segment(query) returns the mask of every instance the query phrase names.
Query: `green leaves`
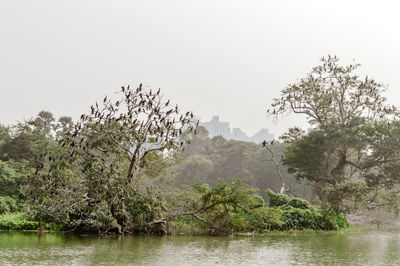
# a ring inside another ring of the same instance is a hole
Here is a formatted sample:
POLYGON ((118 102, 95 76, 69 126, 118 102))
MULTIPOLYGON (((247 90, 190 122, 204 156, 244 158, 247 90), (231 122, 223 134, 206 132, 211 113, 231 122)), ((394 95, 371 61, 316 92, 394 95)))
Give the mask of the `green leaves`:
POLYGON ((348 212, 352 209, 355 209, 357 205, 364 205, 367 199, 368 188, 364 182, 359 182, 353 181, 349 182, 335 185, 336 186, 330 185, 323 188, 323 193, 321 194, 322 206, 327 212, 338 213, 344 213, 348 212))
POLYGON ((284 194, 274 193, 272 190, 268 189, 265 191, 269 198, 269 205, 273 207, 277 207, 282 206, 287 204, 290 199, 288 195, 284 194))
MULTIPOLYGON (((342 185, 351 184, 356 178, 364 181, 370 186, 369 191, 375 187, 384 184, 389 187, 400 181, 395 173, 400 171, 399 141, 400 131, 396 119, 400 116, 397 107, 386 104, 386 99, 382 94, 384 90, 383 85, 368 77, 360 78, 355 72, 360 65, 356 64, 345 66, 340 65, 337 57, 329 56, 321 59, 321 65, 314 68, 306 77, 282 90, 281 98, 275 99, 272 104, 274 117, 287 112, 305 115, 312 128, 306 135, 296 128, 291 129, 281 138, 289 143, 285 154, 284 163, 293 174, 299 179, 304 179, 313 183, 319 196, 329 203, 335 205, 334 209, 340 210, 339 204, 334 197, 324 196, 322 188, 327 186, 336 189, 344 193, 342 185)), ((357 191, 352 189, 353 196, 357 196, 357 191)), ((368 190, 363 191, 367 194, 368 190)))

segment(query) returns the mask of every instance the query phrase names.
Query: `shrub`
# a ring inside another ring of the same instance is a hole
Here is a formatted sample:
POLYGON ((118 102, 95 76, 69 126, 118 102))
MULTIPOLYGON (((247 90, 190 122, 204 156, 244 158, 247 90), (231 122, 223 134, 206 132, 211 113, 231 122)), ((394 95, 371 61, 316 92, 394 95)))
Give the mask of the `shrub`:
POLYGON ((316 229, 318 228, 313 228, 313 222, 314 216, 312 212, 310 210, 306 209, 295 208, 287 205, 283 208, 282 209, 282 219, 284 222, 284 228, 288 230, 293 229, 300 230, 310 228, 316 229))
POLYGON ((261 196, 257 195, 255 195, 251 197, 251 203, 249 205, 250 209, 254 209, 262 207, 265 205, 265 201, 264 200, 261 196))
POLYGON ((7 163, 0 160, 0 196, 8 196, 15 197, 19 196, 18 174, 16 173, 14 169, 10 168, 7 163))
POLYGON ((19 212, 21 213, 12 213, 0 215, 0 230, 34 230, 38 229, 38 223, 36 222, 26 220, 25 215, 26 214, 19 212))
POLYGON ((295 208, 303 209, 307 209, 311 210, 312 208, 309 202, 303 199, 297 198, 291 198, 287 203, 287 205, 291 206, 295 208))
POLYGON ((252 231, 263 232, 270 230, 281 230, 284 223, 281 219, 282 217, 282 212, 280 208, 262 207, 261 207, 251 211, 249 215, 251 229, 252 231))
MULTIPOLYGON (((349 226, 348 222, 344 216, 340 214, 332 214, 326 215, 318 209, 314 207, 306 200, 298 198, 291 198, 284 194, 275 193, 268 189, 267 193, 270 199, 270 206, 281 211, 281 215, 280 219, 282 223, 282 226, 277 226, 272 229, 285 230, 301 230, 305 229, 324 230, 336 230, 340 228, 346 228, 349 226)), ((261 218, 257 217, 259 221, 261 218)))
POLYGON ((341 214, 336 214, 338 215, 334 215, 330 217, 339 228, 348 228, 349 226, 349 224, 346 218, 341 214))
POLYGON ((282 206, 286 204, 287 204, 290 199, 288 195, 284 194, 282 194, 276 193, 269 189, 267 189, 266 192, 269 198, 270 203, 268 204, 272 207, 276 206, 282 206))
POLYGON ((329 216, 325 216, 321 213, 317 212, 319 213, 315 213, 313 219, 311 228, 317 230, 328 230, 326 231, 336 230, 339 228, 336 224, 334 220, 332 220, 329 216))
POLYGON ((12 198, 8 196, 2 197, 0 195, 0 214, 2 214, 10 212, 14 212, 18 210, 18 207, 16 201, 12 198))
POLYGON ((248 231, 252 229, 250 225, 249 216, 243 213, 234 213, 230 215, 230 218, 229 223, 232 231, 237 232, 244 232, 248 231))

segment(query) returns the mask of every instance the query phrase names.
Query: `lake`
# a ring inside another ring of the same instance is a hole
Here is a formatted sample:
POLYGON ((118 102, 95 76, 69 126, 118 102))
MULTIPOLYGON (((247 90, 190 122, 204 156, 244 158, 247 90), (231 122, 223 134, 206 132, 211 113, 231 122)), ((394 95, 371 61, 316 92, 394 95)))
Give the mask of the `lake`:
POLYGON ((371 231, 360 233, 318 233, 276 234, 260 236, 244 236, 222 237, 196 236, 104 236, 85 234, 44 233, 40 238, 38 233, 16 232, 0 232, 0 265, 127 265, 255 265, 400 265, 400 231, 371 231))

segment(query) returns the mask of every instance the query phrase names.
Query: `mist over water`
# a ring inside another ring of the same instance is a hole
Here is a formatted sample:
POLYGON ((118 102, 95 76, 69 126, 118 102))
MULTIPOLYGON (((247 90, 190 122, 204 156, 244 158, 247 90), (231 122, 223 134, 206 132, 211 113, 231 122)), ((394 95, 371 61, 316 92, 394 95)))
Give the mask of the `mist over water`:
POLYGON ((0 232, 0 264, 5 265, 116 265, 397 265, 400 260, 400 231, 373 231, 366 233, 317 233, 279 234, 260 236, 245 236, 223 237, 187 236, 100 236, 77 234, 60 234, 46 233, 41 237, 34 233, 0 232))

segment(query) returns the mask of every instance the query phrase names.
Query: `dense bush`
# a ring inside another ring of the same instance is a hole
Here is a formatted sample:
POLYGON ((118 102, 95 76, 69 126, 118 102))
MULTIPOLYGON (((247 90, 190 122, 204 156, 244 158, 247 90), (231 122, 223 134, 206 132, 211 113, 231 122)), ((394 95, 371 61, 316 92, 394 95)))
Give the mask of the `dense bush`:
POLYGON ((281 230, 284 223, 282 220, 282 213, 281 209, 277 208, 267 207, 265 206, 252 210, 249 216, 250 223, 252 231, 261 232, 263 232, 271 230, 281 230))
POLYGON ((333 215, 328 217, 332 220, 333 220, 336 225, 340 228, 348 228, 349 226, 349 224, 346 218, 341 214, 336 214, 338 215, 333 215))
POLYGON ((251 200, 253 201, 249 204, 250 209, 253 209, 263 207, 265 205, 265 201, 264 200, 261 196, 257 195, 254 195, 251 200))
POLYGON ((248 215, 242 212, 238 212, 240 213, 232 213, 230 216, 229 221, 229 225, 232 231, 237 232, 246 232, 251 231, 252 228, 251 227, 248 215))
POLYGON ((291 206, 295 208, 304 209, 310 209, 312 208, 309 202, 303 199, 297 198, 291 198, 287 203, 288 206, 291 206))
POLYGON ((286 204, 287 204, 290 199, 288 195, 284 194, 274 193, 272 190, 268 189, 267 188, 266 192, 269 198, 269 204, 271 207, 275 207, 282 206, 286 204))
POLYGON ((279 209, 281 212, 281 220, 283 223, 280 227, 274 229, 283 230, 301 230, 305 229, 324 230, 336 230, 340 228, 347 228, 349 225, 346 219, 343 215, 330 213, 328 214, 324 214, 318 209, 314 207, 306 200, 298 198, 291 198, 286 195, 275 193, 270 190, 266 191, 270 199, 270 206, 279 209))
POLYGON ((16 201, 12 198, 8 196, 2 197, 1 195, 0 197, 0 214, 2 214, 10 212, 14 212, 18 210, 18 207, 16 201))
POLYGON ((11 214, 6 214, 0 215, 0 230, 37 230, 38 228, 38 223, 36 222, 26 220, 24 213, 9 213, 11 214))
POLYGON ((0 160, 0 196, 4 196, 17 197, 19 196, 19 192, 18 175, 15 170, 10 167, 7 163, 0 160))
POLYGON ((295 208, 290 206, 286 206, 283 208, 282 218, 284 222, 283 230, 293 230, 291 229, 299 230, 307 229, 322 230, 336 230, 340 228, 346 228, 336 223, 336 219, 335 221, 332 216, 325 216, 319 212, 306 209, 295 208))
POLYGON ((270 190, 266 190, 270 200, 270 205, 266 206, 260 202, 257 206, 246 211, 244 210, 240 210, 232 211, 230 215, 230 223, 231 231, 236 232, 256 232, 261 233, 273 230, 302 230, 306 229, 319 230, 336 230, 342 228, 347 228, 349 225, 345 217, 341 214, 325 213, 313 206, 308 201, 298 198, 291 198, 286 195, 275 193, 270 190))

